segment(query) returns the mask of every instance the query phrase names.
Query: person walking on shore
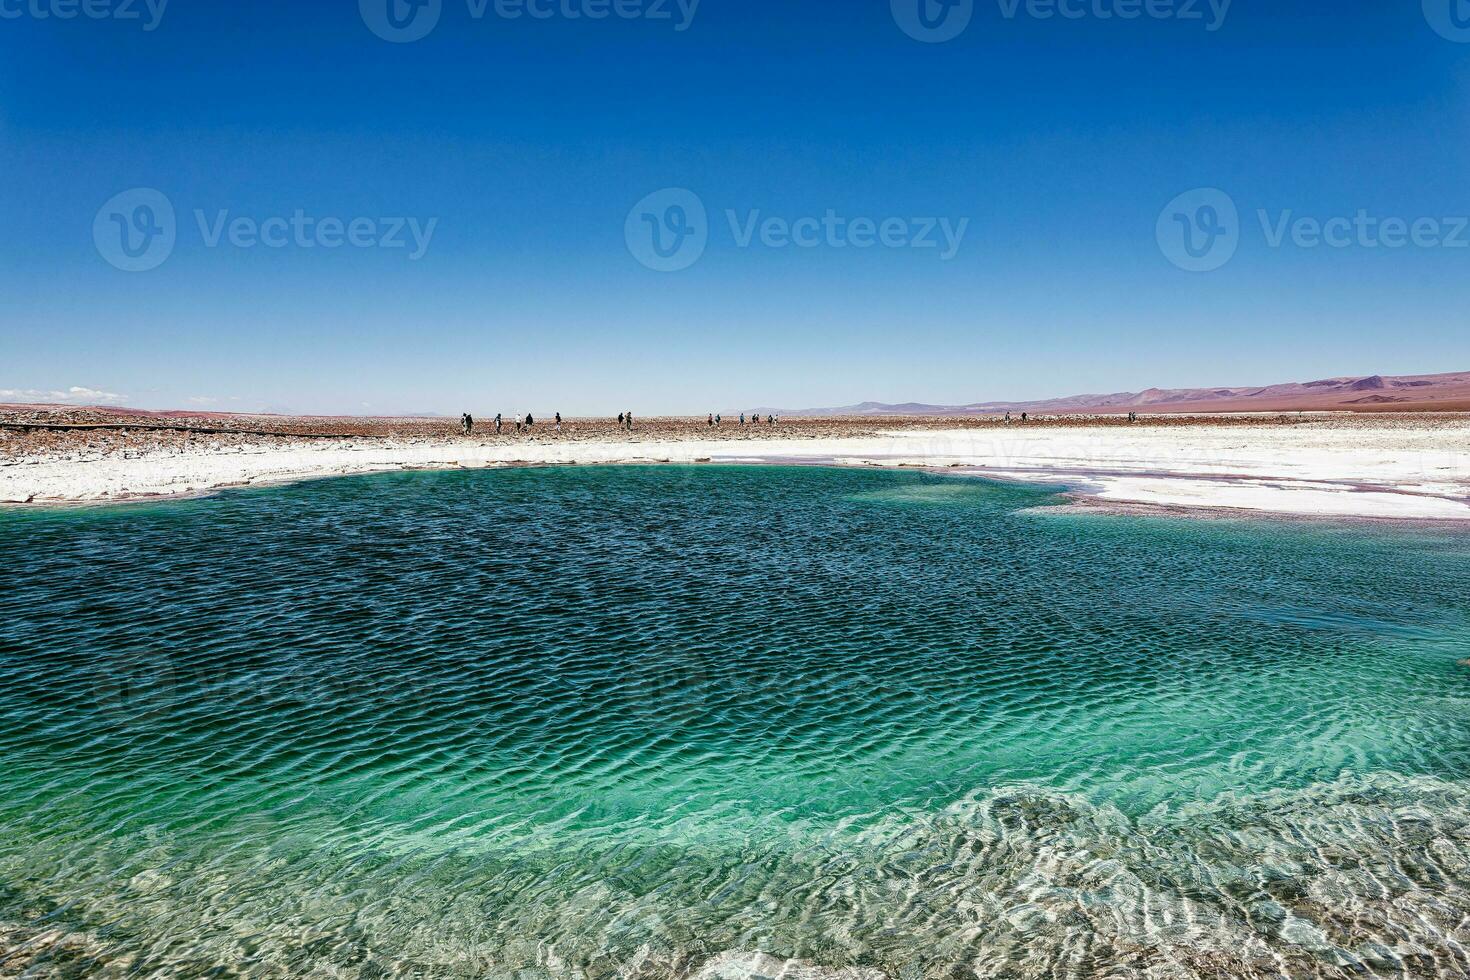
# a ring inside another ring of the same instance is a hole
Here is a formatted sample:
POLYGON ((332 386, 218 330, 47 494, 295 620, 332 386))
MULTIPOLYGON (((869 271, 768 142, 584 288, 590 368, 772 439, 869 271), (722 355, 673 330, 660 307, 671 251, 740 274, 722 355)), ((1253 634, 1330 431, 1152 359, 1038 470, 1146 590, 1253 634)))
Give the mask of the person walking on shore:
POLYGON ((626 417, 626 427, 628 432, 632 432, 634 423, 633 414, 631 411, 625 413, 626 417))
POLYGON ((561 432, 562 424, 562 417, 558 411, 555 415, 555 430, 559 433, 561 432))
POLYGON ((746 421, 745 413, 742 412, 739 417, 739 424, 742 428, 745 425, 746 421))
POLYGON ((495 431, 498 436, 501 432, 502 426, 502 417, 501 413, 497 413, 494 420, 495 431))
POLYGON ((534 423, 534 419, 532 415, 528 413, 525 419, 525 424, 528 431, 533 427, 534 423))

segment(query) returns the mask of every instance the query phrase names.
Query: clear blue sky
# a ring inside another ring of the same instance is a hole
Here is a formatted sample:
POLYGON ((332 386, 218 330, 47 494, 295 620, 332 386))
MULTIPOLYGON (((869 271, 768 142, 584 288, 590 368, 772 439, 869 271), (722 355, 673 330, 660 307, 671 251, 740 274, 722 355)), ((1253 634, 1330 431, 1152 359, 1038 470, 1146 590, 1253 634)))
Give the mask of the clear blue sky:
MULTIPOLYGON (((1470 248, 1271 247, 1256 215, 1447 219, 1470 214, 1470 46, 1436 34, 1417 0, 1235 0, 1217 31, 1204 20, 1098 18, 1129 0, 1088 0, 1081 19, 1006 16, 1009 0, 977 0, 970 26, 947 43, 920 43, 901 30, 887 0, 702 0, 688 25, 674 0, 670 18, 507 18, 450 0, 425 38, 390 44, 370 31, 357 0, 171 0, 152 31, 145 0, 135 0, 142 20, 37 17, 70 0, 0 1, 0 393, 96 390, 138 406, 329 412, 681 412, 845 404, 864 399, 958 402, 1169 386, 1260 383, 1333 375, 1470 370, 1470 248), (946 262, 935 249, 741 246, 724 214, 821 218, 829 209, 844 217, 969 219, 958 253, 946 262), (311 218, 438 219, 421 258, 404 249, 210 246, 193 212, 262 221, 300 211, 311 218), (1178 194, 1200 186, 1224 189, 1240 210, 1239 252, 1215 272, 1181 271, 1155 238, 1160 211, 1178 194), (630 253, 624 222, 639 199, 668 186, 691 190, 708 210, 708 249, 682 272, 651 271, 630 253), (103 202, 134 187, 159 190, 177 211, 177 243, 157 269, 125 273, 103 259, 93 229, 103 202)), ((599 0, 555 0, 583 12, 599 0)), ((645 13, 656 0, 617 0, 645 13)))

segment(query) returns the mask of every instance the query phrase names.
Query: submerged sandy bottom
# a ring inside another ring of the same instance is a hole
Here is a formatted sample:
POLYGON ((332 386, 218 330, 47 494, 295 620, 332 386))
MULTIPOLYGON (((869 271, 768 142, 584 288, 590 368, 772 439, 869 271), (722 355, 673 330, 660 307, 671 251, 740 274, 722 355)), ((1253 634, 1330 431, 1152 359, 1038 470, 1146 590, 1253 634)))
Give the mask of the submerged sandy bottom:
POLYGON ((728 462, 771 463, 798 461, 856 465, 952 468, 983 476, 1058 484, 1101 502, 1191 508, 1228 508, 1299 515, 1453 520, 1470 518, 1470 425, 1429 428, 1202 426, 1158 428, 1026 428, 897 431, 856 438, 799 438, 779 436, 743 440, 561 441, 551 438, 514 442, 393 440, 343 441, 290 445, 235 445, 219 449, 175 450, 125 458, 114 455, 12 461, 0 467, 0 502, 81 502, 191 494, 226 487, 398 469, 461 468, 513 465, 728 462))

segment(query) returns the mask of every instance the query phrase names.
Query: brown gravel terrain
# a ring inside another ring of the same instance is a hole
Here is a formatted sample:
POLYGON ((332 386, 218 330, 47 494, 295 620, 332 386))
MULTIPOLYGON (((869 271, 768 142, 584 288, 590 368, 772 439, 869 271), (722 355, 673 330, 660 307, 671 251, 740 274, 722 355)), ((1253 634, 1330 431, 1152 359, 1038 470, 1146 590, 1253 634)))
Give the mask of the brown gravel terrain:
MULTIPOLYGON (((704 417, 637 418, 632 433, 621 431, 615 418, 566 419, 559 434, 550 422, 539 420, 531 431, 518 433, 510 422, 497 437, 489 420, 478 419, 472 436, 463 436, 458 421, 451 418, 242 415, 211 413, 150 413, 102 408, 0 405, 0 460, 86 459, 216 451, 227 452, 295 444, 352 443, 388 439, 413 443, 471 443, 489 445, 520 442, 585 441, 749 440, 777 436, 788 439, 861 437, 902 430, 977 429, 1023 425, 1016 416, 1009 423, 999 416, 778 418, 776 424, 741 425, 729 418, 712 428, 704 417)), ((1464 425, 1468 416, 1454 413, 1291 413, 1267 414, 1153 415, 1131 424, 1125 416, 1072 414, 1033 417, 1026 425, 1041 428, 1076 428, 1242 426, 1325 428, 1420 429, 1464 425)))

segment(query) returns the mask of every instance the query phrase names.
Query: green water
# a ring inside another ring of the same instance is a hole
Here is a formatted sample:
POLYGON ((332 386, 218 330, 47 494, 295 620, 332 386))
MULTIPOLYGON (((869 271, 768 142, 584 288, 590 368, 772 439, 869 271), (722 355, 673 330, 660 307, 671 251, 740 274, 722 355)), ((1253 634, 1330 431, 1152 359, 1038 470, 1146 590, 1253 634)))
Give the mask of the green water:
POLYGON ((921 474, 790 467, 558 468, 375 476, 114 508, 0 511, 7 573, 0 617, 0 975, 672 977, 749 975, 756 951, 816 968, 918 977, 1470 976, 1470 667, 1470 534, 1371 525, 1114 517, 1058 511, 1046 490, 921 474))

